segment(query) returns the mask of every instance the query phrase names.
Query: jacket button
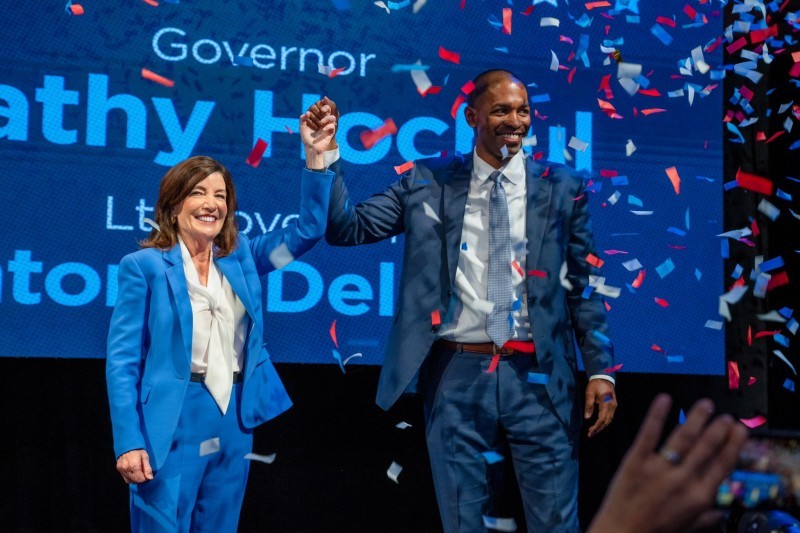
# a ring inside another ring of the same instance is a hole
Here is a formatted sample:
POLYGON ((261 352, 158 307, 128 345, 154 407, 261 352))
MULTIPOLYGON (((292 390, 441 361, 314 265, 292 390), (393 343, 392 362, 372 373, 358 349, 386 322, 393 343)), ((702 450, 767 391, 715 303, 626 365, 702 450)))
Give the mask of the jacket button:
POLYGON ((452 290, 448 290, 447 292, 447 296, 450 297, 452 296, 452 290))
POLYGON ((431 330, 433 333, 437 333, 439 331, 440 327, 439 325, 435 325, 431 327, 431 330))

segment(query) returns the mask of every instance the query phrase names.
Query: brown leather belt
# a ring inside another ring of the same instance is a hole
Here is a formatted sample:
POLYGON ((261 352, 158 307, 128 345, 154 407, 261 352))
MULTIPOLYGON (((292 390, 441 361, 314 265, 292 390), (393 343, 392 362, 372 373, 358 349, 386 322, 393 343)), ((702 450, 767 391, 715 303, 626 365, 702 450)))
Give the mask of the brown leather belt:
POLYGON ((518 342, 511 341, 499 349, 494 343, 460 343, 444 339, 435 340, 435 345, 439 348, 461 353, 464 352, 477 353, 491 355, 532 355, 535 351, 533 342, 518 342), (516 346, 508 346, 512 344, 516 346))

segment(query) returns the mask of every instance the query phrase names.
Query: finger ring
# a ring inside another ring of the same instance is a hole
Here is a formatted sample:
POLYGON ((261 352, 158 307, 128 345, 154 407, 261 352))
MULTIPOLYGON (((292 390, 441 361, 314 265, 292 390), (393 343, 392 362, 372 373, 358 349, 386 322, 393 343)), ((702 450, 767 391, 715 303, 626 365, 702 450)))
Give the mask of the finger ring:
POLYGON ((666 447, 662 447, 659 452, 660 455, 669 462, 672 466, 678 465, 681 461, 682 457, 679 453, 666 447))

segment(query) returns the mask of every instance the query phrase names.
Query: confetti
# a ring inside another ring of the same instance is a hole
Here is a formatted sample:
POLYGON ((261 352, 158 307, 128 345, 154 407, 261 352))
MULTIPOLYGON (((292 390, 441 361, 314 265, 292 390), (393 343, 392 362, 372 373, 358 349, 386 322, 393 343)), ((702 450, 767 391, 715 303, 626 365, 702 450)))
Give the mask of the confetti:
POLYGON ((589 144, 581 140, 574 136, 572 136, 569 142, 568 147, 577 150, 575 151, 585 152, 589 146, 589 144))
POLYGON ((342 366, 345 366, 351 359, 363 357, 364 356, 360 353, 354 353, 342 361, 342 366))
POLYGON ((414 168, 414 163, 413 161, 409 161, 401 165, 395 166, 394 167, 395 172, 399 175, 404 173, 414 168))
POLYGON ((337 321, 335 320, 334 319, 329 330, 329 333, 332 340, 334 344, 338 349, 338 345, 336 329, 336 325, 337 321))
POLYGON ((773 191, 774 185, 771 181, 764 177, 742 171, 739 169, 736 175, 736 182, 739 187, 758 193, 766 195, 772 195, 773 191))
POLYGON ((674 264, 670 258, 668 258, 660 265, 656 267, 656 271, 662 279, 672 272, 675 268, 674 264))
POLYGON ((752 418, 745 419, 740 417, 740 421, 748 427, 753 429, 765 424, 767 420, 763 415, 759 415, 752 418))
POLYGON ((466 100, 463 94, 459 94, 456 98, 451 107, 451 116, 454 120, 457 114, 460 107, 466 100))
POLYGON ((148 80, 162 85, 170 88, 174 86, 174 81, 168 79, 153 72, 145 68, 141 68, 141 77, 148 80))
POLYGON ((249 460, 261 462, 267 464, 272 464, 275 460, 277 454, 273 453, 268 455, 263 455, 250 452, 245 455, 244 458, 245 460, 249 460))
POLYGON ((395 425, 395 427, 402 430, 412 427, 412 425, 404 421, 401 421, 395 425))
POLYGON ((543 17, 540 21, 540 27, 559 27, 560 23, 559 19, 552 17, 543 17))
POLYGON ((639 259, 633 259, 622 263, 622 266, 628 270, 629 271, 635 271, 640 269, 644 267, 643 266, 638 260, 639 259))
POLYGON ((780 350, 776 349, 771 352, 786 364, 789 366, 795 376, 797 376, 797 372, 795 368, 792 364, 780 350))
POLYGON ((707 320, 704 326, 704 327, 715 330, 721 330, 723 326, 723 322, 719 321, 709 320, 707 320))
POLYGON ((738 366, 738 362, 732 361, 727 361, 728 373, 728 385, 730 390, 735 390, 739 388, 740 378, 740 374, 738 366))
POLYGON ((262 159, 264 153, 268 145, 265 141, 259 138, 248 156, 246 160, 247 164, 254 168, 258 168, 262 159))
POLYGON ((482 515, 484 527, 492 530, 503 532, 515 532, 517 529, 517 525, 514 518, 498 518, 485 515, 482 515))
POLYGON ((83 6, 79 4, 73 4, 69 5, 69 11, 71 15, 75 16, 79 16, 84 14, 85 12, 83 6))
POLYGON ((455 64, 460 64, 460 54, 456 52, 450 51, 440 46, 439 49, 439 57, 444 60, 451 62, 455 64))
POLYGON ((395 482, 395 483, 399 484, 398 477, 404 468, 395 462, 392 462, 386 473, 388 478, 395 482))
POLYGON ((397 127, 393 119, 389 118, 385 120, 383 125, 375 129, 362 132, 360 136, 360 139, 366 150, 371 149, 374 145, 385 137, 396 134, 397 132, 397 127))
POLYGON ((487 464, 495 464, 504 461, 504 457, 500 454, 493 450, 488 450, 490 451, 482 452, 481 454, 485 460, 487 464))
POLYGON ((664 299, 656 297, 655 296, 654 300, 658 305, 664 308, 669 307, 669 302, 664 299))
POLYGON ((627 158, 628 157, 630 157, 637 149, 637 148, 631 139, 628 139, 625 148, 627 158))
POLYGON ((276 270, 279 270, 294 260, 294 257, 285 242, 284 242, 269 252, 269 260, 276 270))
POLYGON ((440 311, 436 310, 431 313, 431 322, 433 326, 437 326, 441 324, 441 320, 440 311))
POLYGON ((533 372, 529 372, 527 378, 527 382, 535 384, 546 385, 549 380, 549 376, 546 374, 533 372))
POLYGON ((486 374, 495 372, 499 364, 499 362, 500 356, 496 354, 491 358, 489 366, 486 372, 486 374))
POLYGON ((503 20, 501 33, 508 35, 512 33, 512 8, 503 8, 503 20))
POLYGON ((597 267, 595 268, 600 268, 604 265, 604 261, 598 258, 598 257, 591 253, 589 253, 585 258, 587 262, 591 265, 597 267))
POLYGON ((201 457, 209 455, 220 451, 220 438, 216 437, 201 442, 199 448, 199 454, 201 457))
POLYGON ((623 366, 623 364, 618 364, 611 367, 607 368, 602 371, 605 374, 609 374, 614 373, 620 370, 623 366))

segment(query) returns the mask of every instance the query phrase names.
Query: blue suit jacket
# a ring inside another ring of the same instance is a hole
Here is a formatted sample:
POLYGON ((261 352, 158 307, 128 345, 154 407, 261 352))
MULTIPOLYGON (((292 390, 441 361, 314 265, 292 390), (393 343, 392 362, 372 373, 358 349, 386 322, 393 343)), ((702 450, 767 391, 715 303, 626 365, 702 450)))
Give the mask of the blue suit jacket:
MULTIPOLYGON (((155 470, 163 465, 172 442, 189 380, 193 321, 180 248, 177 244, 169 250, 147 248, 125 256, 119 264, 119 291, 109 330, 107 364, 107 382, 116 457, 133 449, 146 449, 155 470)), ((242 398, 239 415, 243 426, 251 428, 280 414, 292 405, 272 364, 263 340, 262 296, 260 278, 275 269, 269 259, 270 252, 284 243, 294 258, 311 248, 323 236, 332 175, 303 171, 299 217, 286 227, 251 239, 240 233, 238 247, 230 255, 214 260, 246 309, 250 324, 245 344, 246 349, 242 398)))
MULTIPOLYGON (((472 156, 418 161, 415 166, 386 190, 355 206, 350 203, 339 161, 330 167, 336 174, 332 192, 326 239, 330 244, 346 246, 375 242, 405 232, 403 265, 397 309, 387 346, 377 394, 377 404, 387 410, 413 382, 437 335, 438 326, 432 326, 431 313, 437 311, 444 317, 451 299, 460 247, 463 220, 473 165, 472 156), (436 217, 427 215, 425 204, 435 213, 436 217)), ((581 296, 589 275, 598 273, 586 260, 588 252, 595 254, 584 181, 566 166, 553 164, 545 166, 526 157, 526 202, 527 270, 544 272, 526 276, 527 302, 533 337, 541 371, 549 376, 547 389, 555 409, 564 422, 573 426, 579 424, 576 400, 576 379, 577 365, 574 338, 580 347, 585 368, 590 375, 606 374, 613 363, 613 347, 591 331, 603 332, 607 329, 602 299, 594 291, 587 299, 581 296), (559 280, 559 271, 565 261, 573 290, 567 291, 559 280)))

